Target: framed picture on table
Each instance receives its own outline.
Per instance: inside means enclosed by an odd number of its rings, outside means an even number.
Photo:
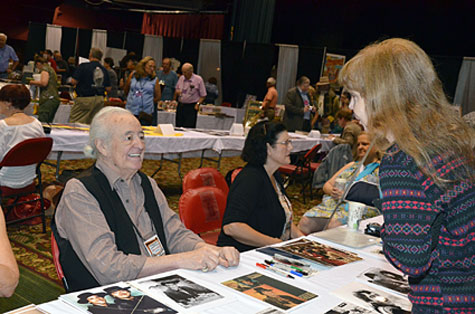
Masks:
[[[245,127],[251,127],[255,125],[259,120],[261,117],[263,110],[261,109],[262,103],[263,102],[259,101],[253,100],[254,101],[249,101],[247,104],[245,116],[243,123]]]

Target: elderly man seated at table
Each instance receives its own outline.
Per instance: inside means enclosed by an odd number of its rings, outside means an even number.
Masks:
[[[154,180],[140,172],[145,150],[144,134],[138,120],[127,110],[115,107],[106,107],[95,116],[91,124],[89,144],[85,149],[86,154],[94,156],[98,159],[93,167],[67,183],[56,211],[53,228],[60,250],[60,261],[71,291],[78,290],[125,280],[130,280],[178,268],[201,270],[205,272],[221,265],[225,267],[234,266],[239,263],[239,252],[231,247],[218,248],[207,244],[191,231],[185,228],[178,217],[169,207],[165,197]]]

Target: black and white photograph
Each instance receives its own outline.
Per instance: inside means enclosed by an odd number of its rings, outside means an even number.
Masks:
[[[139,284],[146,286],[149,291],[154,292],[160,292],[162,293],[180,305],[187,309],[223,298],[223,296],[182,276],[174,274],[169,276],[151,279],[139,282]]]
[[[364,314],[377,313],[377,312],[369,310],[365,308],[357,306],[353,304],[346,302],[342,302],[330,310],[324,313],[325,314]]]
[[[118,313],[122,314],[133,313],[169,313],[167,314],[178,313],[174,309],[148,296],[124,283],[120,283],[114,285],[77,292],[61,296],[60,298],[80,310],[95,314],[110,313]]]
[[[358,278],[366,282],[371,283],[375,285],[381,286],[406,296],[410,291],[409,284],[407,278],[408,277],[394,271],[390,271],[379,268],[369,268],[358,276]]]
[[[351,284],[344,286],[332,293],[344,300],[366,308],[378,313],[389,314],[389,313],[400,314],[411,313],[411,304],[408,299],[399,296],[393,295],[358,282],[352,282]]]

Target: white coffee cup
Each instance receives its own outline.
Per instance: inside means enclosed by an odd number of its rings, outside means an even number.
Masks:
[[[350,201],[348,203],[348,221],[347,225],[349,229],[356,231],[357,231],[359,227],[359,223],[362,218],[364,212],[366,207],[366,205],[362,203]]]
[[[341,178],[337,178],[335,181],[334,187],[342,191],[344,191],[346,183],[347,182],[346,179]]]
[[[36,81],[40,81],[41,79],[41,74],[33,74],[33,79]]]

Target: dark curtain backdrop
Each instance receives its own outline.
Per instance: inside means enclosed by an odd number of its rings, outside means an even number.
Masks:
[[[107,33],[107,47],[115,48],[120,49],[124,49],[124,32],[112,31],[108,30]]]
[[[143,34],[132,32],[126,32],[125,34],[126,38],[125,43],[125,49],[126,49],[128,53],[132,51],[135,52],[138,57],[139,61],[140,60],[143,52],[144,36]]]
[[[181,51],[174,57],[177,59],[181,62],[181,66],[185,63],[190,63],[194,66],[194,70],[196,74],[199,51],[200,40],[196,39],[183,39],[181,46]],[[181,74],[181,67],[179,71]]]
[[[458,75],[463,61],[463,57],[436,56],[430,56],[433,63],[441,81],[443,85],[444,90],[447,95],[450,102],[452,103],[455,93],[457,83],[458,79]]]
[[[224,23],[224,15],[220,14],[158,14],[144,13],[142,27],[142,34],[161,35],[165,37],[191,38],[198,39],[202,38],[211,39],[223,39]]]
[[[79,56],[86,58],[88,58],[91,47],[92,34],[92,30],[90,29],[79,29],[78,36],[78,45],[77,49],[78,55]]]
[[[252,0],[235,0],[234,10],[236,10],[234,21],[231,22],[234,27],[234,34],[232,39],[238,41],[247,41],[257,43],[270,43],[272,34],[274,16],[275,0],[262,0],[258,1]]]
[[[33,60],[35,53],[45,49],[46,25],[46,24],[30,22],[29,26],[28,39],[25,52],[25,62],[26,64],[29,60]]]
[[[299,48],[298,64],[297,75],[297,79],[302,76],[306,76],[311,79],[311,84],[314,85],[319,80],[322,63],[323,60],[324,48],[321,48],[304,46]]]
[[[236,88],[239,90],[237,98],[237,106],[242,107],[246,94],[256,95],[258,99],[262,100],[266,92],[266,80],[271,74],[273,65],[275,65],[276,47],[270,44],[262,44],[252,43],[246,45],[243,59],[240,61],[238,75],[238,82]]]
[[[180,54],[181,50],[181,46],[182,40],[181,38],[175,38],[163,37],[163,57],[176,58],[177,60],[177,56]]]
[[[61,53],[63,58],[66,62],[69,57],[76,57],[76,53],[75,53],[77,29],[75,28],[66,27],[62,27],[61,48]]]
[[[243,50],[243,42],[226,41],[222,41],[221,44],[221,66],[222,68],[221,73],[223,102],[227,102],[231,103],[233,107],[236,107],[239,94],[241,93],[239,89],[241,83],[240,78],[238,74],[240,70]]]

